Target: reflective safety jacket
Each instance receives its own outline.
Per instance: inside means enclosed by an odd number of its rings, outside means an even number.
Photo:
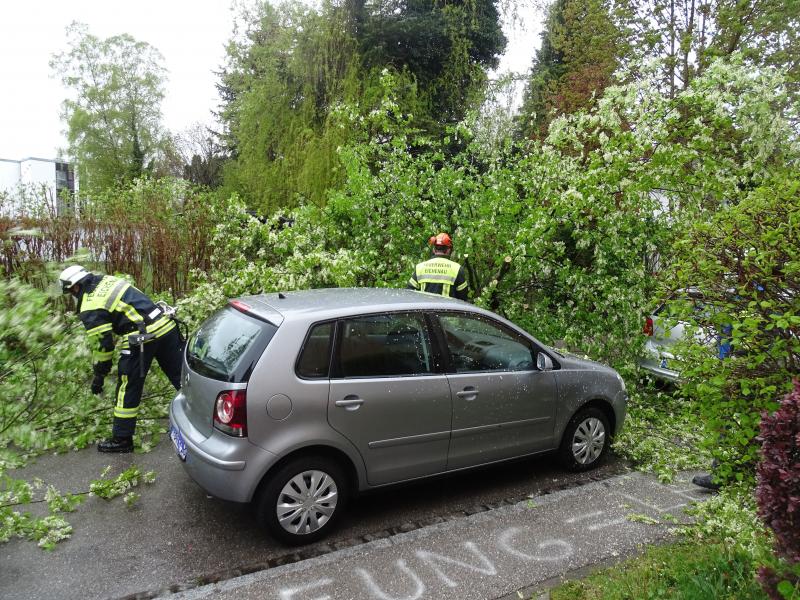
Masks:
[[[107,275],[91,275],[83,285],[77,301],[78,316],[84,325],[93,345],[94,373],[107,376],[111,369],[114,347],[114,335],[124,335],[123,347],[128,348],[127,335],[139,331],[153,333],[157,339],[172,330],[176,325],[153,301],[139,290],[123,279]]]
[[[436,256],[428,260],[417,264],[414,272],[408,283],[408,288],[440,295],[453,297],[463,300],[467,300],[468,284],[465,273],[465,269],[460,264],[442,256]]]

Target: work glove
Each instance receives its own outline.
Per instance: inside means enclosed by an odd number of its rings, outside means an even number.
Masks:
[[[97,374],[95,374],[91,384],[91,392],[94,394],[99,394],[102,392],[104,383],[104,376]]]

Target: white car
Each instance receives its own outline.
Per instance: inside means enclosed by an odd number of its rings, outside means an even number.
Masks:
[[[711,327],[695,325],[670,317],[667,309],[670,302],[681,299],[692,304],[692,311],[697,317],[698,322],[706,321],[710,311],[708,305],[704,303],[702,292],[693,288],[689,288],[678,292],[658,307],[650,316],[646,317],[643,331],[647,337],[643,355],[638,365],[656,380],[676,383],[680,380],[679,358],[675,354],[675,345],[680,341],[685,341],[691,329],[696,343],[709,347],[715,347],[719,357],[724,358],[730,351],[729,344],[721,343],[717,332]]]

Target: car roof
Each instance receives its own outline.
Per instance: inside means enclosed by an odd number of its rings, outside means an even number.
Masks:
[[[234,301],[246,304],[248,312],[279,325],[284,319],[295,320],[323,320],[347,315],[401,310],[440,309],[476,309],[472,305],[456,299],[412,290],[389,288],[330,288],[324,289],[300,290],[270,293],[238,298]]]

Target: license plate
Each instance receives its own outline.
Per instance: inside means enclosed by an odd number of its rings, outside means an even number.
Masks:
[[[170,437],[175,447],[177,454],[182,461],[186,461],[187,452],[187,448],[185,442],[182,437],[181,433],[172,425],[170,425]]]

